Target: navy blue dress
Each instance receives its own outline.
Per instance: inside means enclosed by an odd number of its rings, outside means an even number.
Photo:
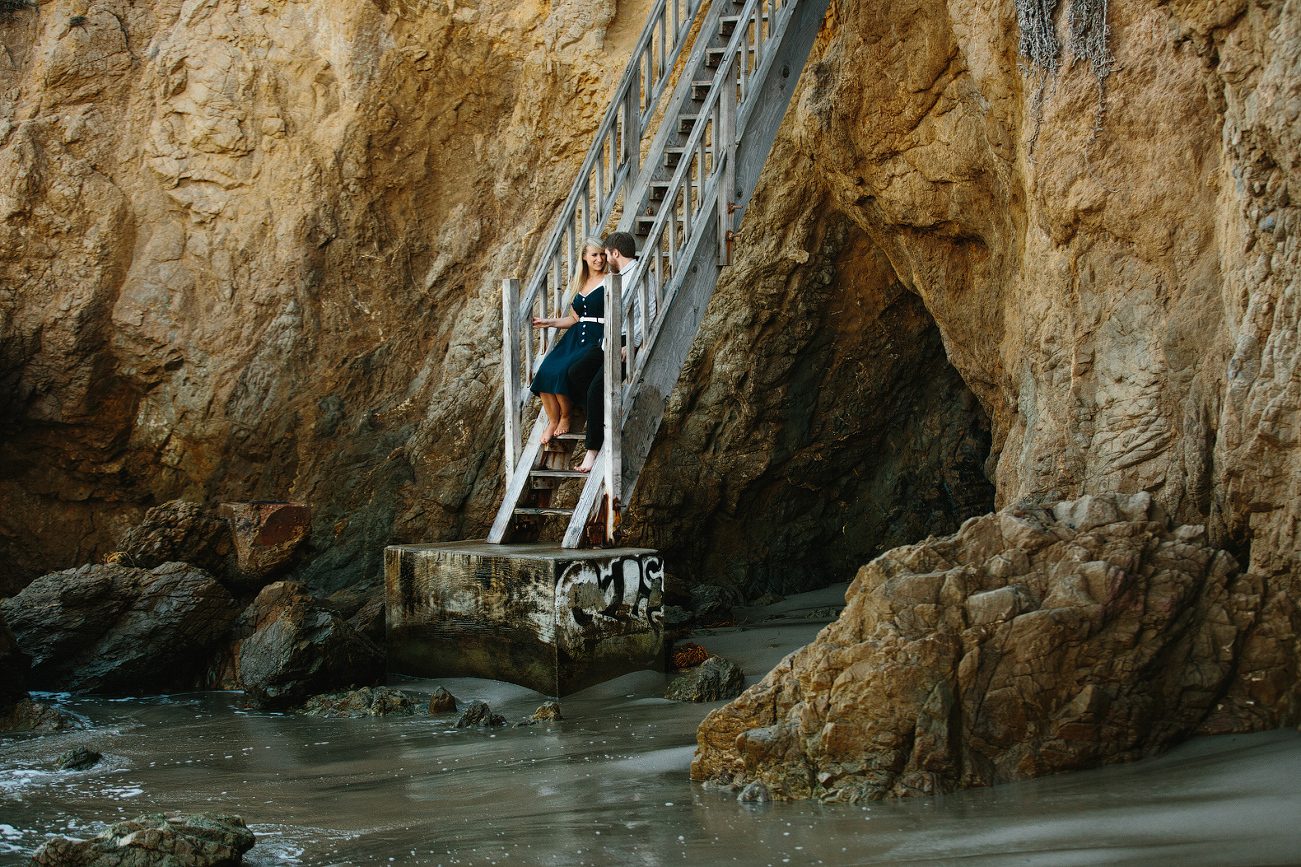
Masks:
[[[603,338],[603,325],[595,322],[578,322],[567,330],[544,359],[530,387],[534,394],[549,393],[560,394],[585,400],[587,394],[571,395],[567,383],[567,374],[571,365],[594,346],[599,347]],[[574,311],[581,317],[602,318],[603,314],[604,291],[602,287],[598,287],[587,295],[575,294],[572,304]]]

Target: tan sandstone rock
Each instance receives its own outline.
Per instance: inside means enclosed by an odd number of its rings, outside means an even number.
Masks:
[[[1298,113],[1301,109],[1301,6],[1294,0],[1109,4],[1113,69],[1100,122],[1097,81],[1068,56],[1037,113],[1033,83],[1019,71],[1014,3],[961,0],[835,1],[743,225],[734,263],[715,296],[626,519],[631,542],[665,548],[689,579],[733,584],[748,594],[832,581],[880,551],[986,510],[995,505],[1142,491],[1182,525],[1199,525],[1260,581],[1265,608],[1227,695],[1265,703],[1255,726],[1296,715],[1299,417]],[[646,4],[428,4],[95,2],[53,0],[0,26],[0,352],[2,591],[103,552],[153,504],[169,500],[274,499],[311,503],[316,556],[303,575],[325,591],[377,576],[383,543],[474,537],[486,529],[500,489],[497,278],[519,273],[539,244],[640,27]],[[976,617],[1025,616],[1016,592],[976,601]]]
[[[214,505],[223,500],[291,500],[311,503],[326,584],[338,586],[380,570],[380,541],[396,532],[417,539],[468,535],[482,528],[500,482],[498,386],[499,279],[523,271],[588,144],[651,4],[573,3],[350,4],[332,0],[184,3],[54,0],[0,22],[0,414],[5,418],[2,532],[8,549],[0,593],[12,592],[37,574],[102,555],[152,504],[178,498]]]
[[[1202,526],[1170,525],[1147,493],[1124,496],[1091,496],[1045,508],[1012,508],[967,522],[957,534],[893,550],[862,568],[847,593],[843,616],[734,702],[710,714],[700,728],[692,778],[739,786],[758,779],[777,797],[856,801],[944,792],[1153,755],[1197,730],[1212,712],[1233,716],[1220,701],[1242,646],[1251,640],[1263,604],[1260,576],[1241,574],[1232,557],[1211,547]]]

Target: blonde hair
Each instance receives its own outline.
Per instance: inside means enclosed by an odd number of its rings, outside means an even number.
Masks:
[[[565,295],[557,316],[564,317],[574,297],[583,287],[591,275],[585,255],[587,248],[592,247],[604,253],[604,247],[601,239],[589,235],[583,240],[582,251],[569,287]],[[604,274],[609,273],[609,264],[607,259],[605,270],[600,273]]]

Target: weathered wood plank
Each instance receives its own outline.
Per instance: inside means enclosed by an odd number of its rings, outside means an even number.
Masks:
[[[621,469],[623,405],[623,380],[620,344],[623,332],[622,278],[617,274],[611,274],[604,280],[607,294],[605,311],[607,343],[604,364],[604,386],[605,390],[603,423],[605,434],[602,450],[606,458],[603,471],[604,487],[607,494],[607,529],[612,534],[617,526],[617,512],[621,503]],[[627,342],[629,353],[635,352],[635,338],[629,326]],[[640,268],[634,279],[644,282],[646,275]]]
[[[531,433],[524,443],[517,471],[509,479],[503,499],[488,537],[488,541],[495,544],[503,541],[509,528],[513,512],[529,482],[529,475],[523,468],[531,467],[537,462],[541,448],[540,439],[547,423],[545,413],[539,412]]]
[[[519,337],[517,314],[520,284],[518,279],[506,279],[502,281],[503,303],[503,364],[505,431],[505,450],[504,469],[507,481],[514,475],[519,456],[520,444],[520,417],[519,404],[516,397],[520,389],[517,349]]]

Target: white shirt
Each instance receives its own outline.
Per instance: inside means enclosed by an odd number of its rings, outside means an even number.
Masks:
[[[629,333],[630,325],[634,345],[640,347],[642,342],[641,333],[641,311],[635,307],[635,291],[636,279],[640,262],[639,258],[633,258],[625,264],[619,273],[622,288],[621,295],[624,314],[624,334]],[[650,323],[654,323],[657,313],[657,304],[655,287],[648,284],[647,300]],[[635,312],[632,318],[625,316],[630,307]]]

